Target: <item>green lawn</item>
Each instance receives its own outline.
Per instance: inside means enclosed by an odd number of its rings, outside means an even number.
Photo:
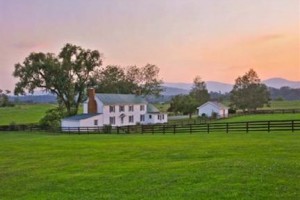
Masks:
[[[19,124],[33,123],[37,123],[45,114],[45,112],[49,109],[53,108],[57,105],[53,104],[26,104],[24,105],[17,105],[14,107],[4,107],[0,108],[0,125],[7,125],[13,122]]]
[[[217,120],[217,122],[234,122],[251,121],[261,121],[278,120],[300,120],[300,113],[295,113],[297,114],[260,114],[252,115],[254,114],[249,115],[245,115],[232,117],[225,119]]]
[[[0,199],[7,199],[146,199],[231,199],[300,199],[300,132],[244,133],[227,134],[221,133],[206,134],[148,135],[54,135],[42,133],[2,133],[0,135]]]

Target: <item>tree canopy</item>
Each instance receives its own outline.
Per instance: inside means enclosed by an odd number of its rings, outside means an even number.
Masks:
[[[57,95],[57,97],[60,103],[66,107],[68,116],[69,115],[77,114],[79,105],[83,100],[85,96],[85,88],[91,83],[92,79],[99,69],[102,63],[102,60],[100,54],[97,50],[84,49],[79,46],[70,44],[66,44],[58,55],[51,53],[32,53],[26,58],[22,64],[19,63],[15,65],[15,69],[13,73],[14,78],[15,77],[20,79],[16,84],[14,92],[16,94],[23,94],[27,91],[32,94],[35,89],[39,88]]]
[[[256,72],[252,69],[251,69],[241,77],[239,77],[235,80],[235,84],[232,91],[230,92],[230,96],[231,106],[237,109],[242,109],[243,111],[248,110],[255,110],[260,107],[263,107],[263,105],[268,103],[269,101],[269,93],[266,85],[261,83],[259,78]]]
[[[194,98],[198,104],[198,106],[202,105],[203,104],[209,100],[210,98],[208,91],[206,87],[206,83],[203,81],[202,81],[200,76],[196,76],[194,79],[193,84],[193,86],[190,92],[190,96]]]
[[[191,119],[192,114],[195,113],[197,106],[199,106],[196,100],[196,99],[189,95],[175,95],[177,96],[173,97],[170,103],[170,107],[169,107],[168,111],[171,111],[177,113],[188,114],[190,117]]]
[[[140,68],[136,66],[131,66],[127,68],[119,67],[121,66],[109,65],[107,66],[100,71],[95,80],[96,86],[96,91],[103,93],[118,93],[129,94],[152,95],[159,96],[162,89],[161,87],[162,81],[159,77],[159,68],[154,65],[148,64],[145,66]]]

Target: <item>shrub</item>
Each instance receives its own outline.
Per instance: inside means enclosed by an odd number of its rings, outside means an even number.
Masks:
[[[9,125],[9,130],[13,131],[17,130],[17,126],[16,122],[12,121]]]
[[[103,128],[103,133],[111,133],[112,127],[111,125],[104,125]]]
[[[231,114],[235,114],[236,113],[236,109],[230,108],[229,107],[228,113]]]
[[[51,109],[47,111],[46,110],[46,115],[40,120],[39,124],[44,128],[52,130],[56,130],[60,127],[61,123],[61,119],[65,116],[64,113],[64,109],[61,107],[56,107],[58,108]]]

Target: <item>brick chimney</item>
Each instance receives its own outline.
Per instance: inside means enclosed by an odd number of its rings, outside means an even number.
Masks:
[[[89,114],[93,114],[97,113],[97,104],[95,98],[95,89],[93,88],[88,88],[88,112]]]

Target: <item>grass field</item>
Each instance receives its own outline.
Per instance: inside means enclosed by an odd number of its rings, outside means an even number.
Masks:
[[[246,134],[239,133],[227,134],[216,133],[212,134],[144,135],[54,135],[42,133],[1,133],[0,134],[0,199],[130,199],[219,199],[300,199],[300,132],[291,133],[277,132],[267,133],[263,132]]]
[[[264,114],[246,115],[236,116],[225,119],[217,120],[217,122],[237,122],[254,121],[263,121],[280,120],[299,120],[300,118],[300,113],[295,113],[297,114]]]
[[[49,109],[53,108],[57,105],[53,104],[26,104],[24,105],[17,105],[14,107],[10,107],[0,108],[0,125],[7,125],[13,122],[19,124],[33,123],[37,123],[45,114],[45,112]]]
[[[271,101],[270,103],[270,107],[265,106],[263,109],[299,109],[300,107],[300,100],[295,100],[293,101]]]

